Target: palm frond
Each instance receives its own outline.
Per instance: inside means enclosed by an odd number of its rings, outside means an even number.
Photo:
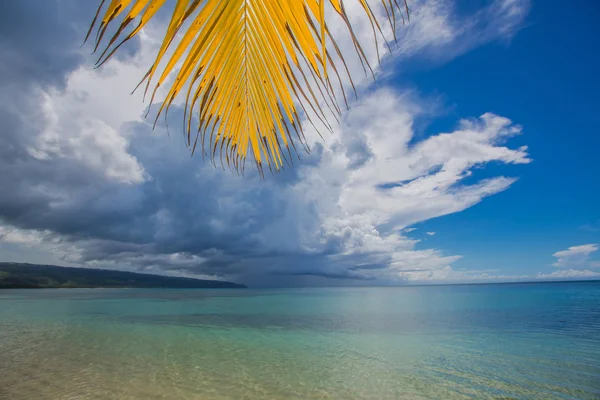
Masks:
[[[330,127],[327,120],[329,110],[335,115],[341,112],[333,82],[339,87],[347,104],[340,74],[344,71],[352,79],[341,52],[325,21],[325,7],[331,7],[346,24],[361,62],[370,69],[366,56],[354,33],[342,0],[109,0],[102,0],[86,37],[86,42],[96,25],[95,52],[99,48],[110,26],[115,29],[100,55],[97,65],[102,65],[125,43],[139,33],[160,10],[172,8],[172,15],[163,40],[155,60],[142,80],[147,93],[152,82],[156,82],[150,91],[152,103],[160,86],[170,84],[156,118],[167,111],[177,96],[185,96],[184,131],[193,153],[198,143],[207,148],[212,160],[218,152],[221,161],[239,171],[243,171],[247,157],[251,153],[261,174],[265,164],[272,170],[280,170],[295,148],[295,140],[305,144],[300,114],[314,125],[311,115],[326,127]],[[394,31],[397,17],[409,13],[405,0],[381,0]],[[381,27],[367,0],[350,0],[359,2],[371,23],[376,40]],[[327,43],[334,49],[333,57],[328,48]],[[197,126],[193,124],[194,116],[198,117]]]

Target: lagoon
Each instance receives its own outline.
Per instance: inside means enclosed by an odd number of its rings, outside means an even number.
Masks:
[[[377,288],[243,289],[57,289],[0,291],[0,399],[344,399],[600,399],[600,282],[558,283],[471,285]]]

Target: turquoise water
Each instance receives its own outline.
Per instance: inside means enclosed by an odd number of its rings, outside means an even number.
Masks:
[[[600,399],[600,283],[577,283],[378,288],[274,290],[121,290],[89,289],[0,291],[0,399],[398,399]]]

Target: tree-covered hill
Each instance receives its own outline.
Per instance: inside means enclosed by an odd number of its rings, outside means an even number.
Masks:
[[[48,265],[42,265],[15,263],[6,263],[0,262],[0,289],[35,288],[244,288],[246,286],[229,282],[176,277],[171,277],[101,269],[60,267]]]

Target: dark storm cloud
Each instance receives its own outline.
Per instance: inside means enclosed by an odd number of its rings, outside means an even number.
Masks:
[[[60,84],[64,83],[65,74],[78,66],[82,59],[78,51],[78,32],[73,25],[73,20],[77,20],[77,14],[82,12],[81,7],[57,7],[59,2],[54,0],[38,1],[34,3],[17,0],[5,0],[0,3],[0,51],[2,55],[0,62],[0,78],[3,83]]]
[[[289,211],[287,199],[280,194],[281,190],[298,180],[298,171],[292,169],[262,181],[257,174],[248,173],[244,178],[228,176],[208,163],[203,164],[200,157],[189,157],[180,136],[174,134],[170,139],[163,135],[148,136],[148,124],[136,123],[128,126],[133,137],[129,150],[145,168],[151,179],[130,189],[136,192],[136,204],[117,218],[108,218],[102,222],[101,210],[93,211],[101,217],[78,228],[77,234],[106,240],[80,245],[84,261],[107,260],[125,260],[141,268],[159,265],[164,271],[185,269],[186,273],[225,276],[260,275],[276,270],[280,274],[292,271],[301,264],[314,266],[317,270],[324,261],[325,252],[307,258],[299,248],[278,249],[277,244],[286,232],[270,232],[265,228],[276,225]],[[192,260],[184,266],[160,255],[179,254],[199,257],[204,260],[195,264]],[[124,252],[116,251],[114,241],[131,241],[140,245],[127,247]],[[60,220],[76,220],[82,210],[71,208],[72,215],[63,215]],[[179,109],[169,116],[175,120],[181,117]],[[306,158],[314,159],[320,155],[318,149]]]
[[[108,222],[102,212],[87,213],[72,207],[49,207],[50,202],[58,200],[66,194],[79,200],[79,204],[87,203],[86,212],[94,205],[95,195],[89,188],[105,185],[107,195],[116,195],[123,190],[116,185],[107,184],[99,174],[87,169],[75,168],[70,160],[46,160],[33,158],[27,149],[47,123],[43,110],[43,90],[50,87],[63,90],[67,76],[85,61],[81,47],[83,39],[82,33],[89,24],[97,6],[96,1],[58,0],[48,0],[32,2],[17,0],[7,0],[0,3],[0,83],[1,87],[0,128],[0,186],[4,188],[0,193],[0,208],[2,217],[12,223],[25,227],[57,228],[59,232],[76,233],[83,225],[94,224],[98,219]],[[139,46],[139,41],[134,41],[123,53],[122,57],[131,57]],[[125,207],[118,210],[110,210],[110,215],[117,220],[130,210]],[[65,216],[79,212],[78,221],[68,221]]]
[[[0,3],[0,84],[1,88],[0,127],[0,185],[4,190],[0,191],[0,207],[3,217],[24,226],[33,225],[32,219],[40,217],[54,218],[60,223],[60,213],[48,210],[49,193],[66,192],[79,192],[97,177],[90,175],[90,171],[75,169],[71,164],[54,160],[35,160],[26,150],[47,122],[42,110],[42,94],[40,90],[49,87],[64,88],[66,77],[84,61],[80,48],[82,27],[88,24],[94,11],[93,1],[68,1],[48,0],[32,2],[17,0],[7,0]]]
[[[48,88],[63,89],[68,75],[81,65],[85,59],[80,48],[85,30],[97,8],[93,1],[66,1],[50,0],[31,2],[8,0],[0,3],[0,119],[2,123],[0,129],[0,218],[8,223],[22,228],[43,229],[76,237],[101,236],[134,239],[141,235],[126,230],[119,222],[129,217],[131,210],[143,203],[136,188],[130,188],[107,181],[99,172],[81,166],[68,159],[41,159],[32,157],[28,149],[48,122],[43,110],[43,94]],[[131,57],[139,46],[139,41],[134,41],[120,56]]]
[[[78,67],[84,60],[84,54],[92,49],[91,45],[85,47],[81,50],[85,32],[93,18],[99,2],[90,0],[85,1],[75,0],[46,0],[40,1],[4,0],[0,4],[0,52],[3,56],[0,60],[0,81],[4,85],[63,85],[68,72]],[[134,38],[116,56],[126,58],[133,56],[140,46],[139,38]]]
[[[298,276],[306,276],[326,278],[333,279],[353,279],[367,281],[372,280],[376,278],[354,273],[348,271],[330,272],[318,270],[313,271],[309,270],[305,271],[301,270],[283,274],[281,275]],[[277,275],[280,273],[276,272],[271,275]]]
[[[278,268],[285,271],[285,260],[294,256],[294,251],[279,251],[258,228],[276,223],[286,211],[286,200],[277,195],[277,188],[289,186],[299,180],[298,170],[293,168],[257,185],[258,176],[246,176],[247,185],[239,185],[218,171],[210,165],[203,165],[200,157],[188,158],[180,137],[168,139],[164,130],[158,128],[159,135],[149,135],[150,127],[142,122],[122,127],[134,136],[129,151],[144,167],[149,179],[143,183],[128,185],[108,179],[103,173],[68,157],[33,157],[30,150],[49,122],[43,106],[45,91],[50,87],[63,91],[67,76],[85,61],[80,49],[81,33],[95,10],[89,2],[40,2],[37,8],[19,1],[9,1],[2,4],[0,32],[2,57],[0,61],[2,92],[0,96],[0,118],[3,122],[0,132],[0,221],[16,228],[52,232],[44,239],[63,246],[75,245],[78,263],[111,263],[117,267],[126,265],[136,268],[158,267],[165,271],[185,269],[190,274],[232,275]],[[307,166],[317,164],[322,154],[322,146],[316,145],[311,154],[300,154]],[[175,120],[183,115],[175,107],[169,116]],[[123,54],[131,56],[137,48],[133,45]]]

